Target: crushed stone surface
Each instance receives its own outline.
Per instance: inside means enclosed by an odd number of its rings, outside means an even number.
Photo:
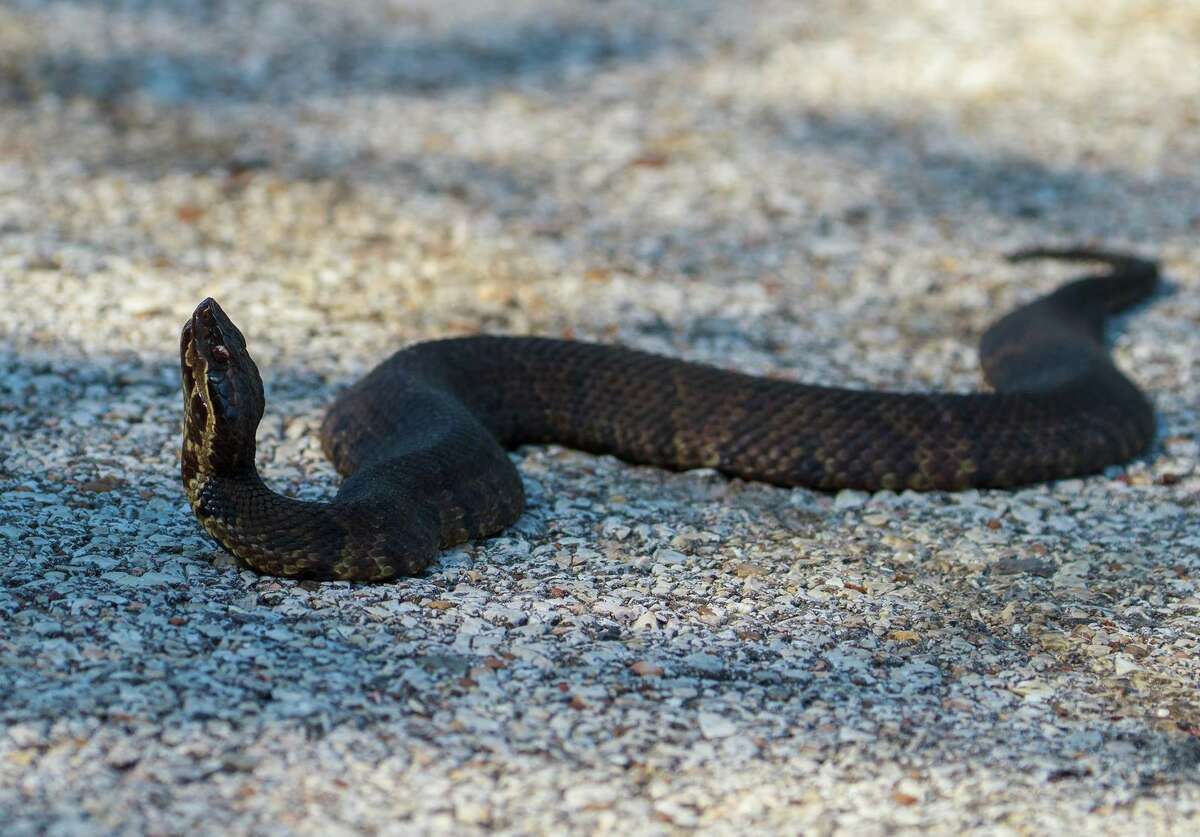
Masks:
[[[515,2],[84,2],[18,0],[0,6],[0,828],[5,834],[210,833],[896,833],[1198,833],[1200,813],[1200,11],[1194,4],[1130,0],[893,3],[519,0]],[[549,446],[514,452],[529,492],[529,511],[502,536],[448,551],[423,577],[382,585],[292,582],[246,572],[197,528],[179,486],[178,328],[201,298],[214,295],[244,330],[268,384],[258,463],[273,487],[311,499],[337,488],[314,435],[329,398],[397,347],[417,339],[482,331],[592,338],[807,382],[902,389],[977,389],[976,336],[994,317],[1073,274],[1067,265],[1006,265],[1002,253],[1035,243],[1128,247],[1163,261],[1172,288],[1114,329],[1115,357],[1155,399],[1160,437],[1146,457],[1102,474],[1007,492],[824,494],[727,480],[707,471],[673,474]]]

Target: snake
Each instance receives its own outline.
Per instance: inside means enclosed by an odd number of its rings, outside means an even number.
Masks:
[[[1004,488],[1094,473],[1142,454],[1155,438],[1156,419],[1148,398],[1113,363],[1105,339],[1106,320],[1152,295],[1160,279],[1157,261],[1089,247],[1037,248],[1010,254],[1013,262],[1037,258],[1090,261],[1103,266],[1003,315],[980,339],[979,360],[989,390],[964,393],[882,391],[810,385],[774,377],[761,377],[609,344],[533,336],[476,335],[424,341],[402,348],[334,398],[320,426],[321,448],[343,480],[332,501],[305,501],[272,490],[256,470],[256,431],[265,409],[264,384],[241,331],[211,297],[201,302],[181,332],[181,369],[184,410],[181,472],[190,507],[204,530],[248,567],[262,574],[297,578],[375,581],[420,574],[443,548],[497,534],[517,520],[526,505],[522,478],[508,451],[521,445],[550,443],[673,470],[710,468],[739,479],[820,490],[914,491]]]

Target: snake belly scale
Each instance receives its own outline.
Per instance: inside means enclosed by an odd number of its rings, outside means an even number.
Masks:
[[[1103,339],[1106,318],[1148,297],[1159,282],[1156,263],[1131,256],[1083,248],[1027,250],[1011,258],[1089,259],[1107,265],[1104,272],[1079,278],[1001,318],[982,335],[979,359],[993,391],[967,394],[882,392],[822,387],[758,377],[614,346],[534,337],[477,336],[418,343],[394,354],[333,401],[320,430],[324,451],[345,480],[332,502],[308,502],[278,494],[265,485],[255,467],[255,433],[265,407],[262,381],[242,334],[214,300],[204,300],[182,330],[181,349],[184,426],[181,475],[194,514],[213,537],[257,572],[322,579],[379,580],[420,573],[443,547],[496,533],[514,522],[524,508],[522,481],[506,450],[525,443],[554,443],[672,469],[710,467],[744,479],[819,489],[957,489],[1010,486],[1094,472],[1141,453],[1153,439],[1156,419],[1146,397],[1112,362]]]

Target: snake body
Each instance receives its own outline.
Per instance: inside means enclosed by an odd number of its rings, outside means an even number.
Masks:
[[[1114,366],[1104,342],[1104,320],[1150,295],[1159,279],[1156,263],[1125,255],[1079,248],[1025,251],[1012,258],[1089,259],[1107,264],[1107,272],[1075,280],[999,319],[982,336],[979,358],[992,392],[961,394],[894,393],[821,387],[758,377],[614,346],[534,337],[477,336],[425,342],[400,350],[335,399],[321,427],[323,449],[345,481],[332,502],[307,502],[274,493],[255,469],[255,432],[265,406],[262,381],[241,333],[213,299],[203,301],[182,331],[181,361],[185,409],[182,476],[192,509],[205,530],[253,569],[272,575],[368,580],[418,573],[446,546],[496,533],[515,521],[525,505],[521,479],[505,450],[526,443],[554,443],[672,469],[711,467],[745,479],[820,489],[958,489],[1007,486],[1090,473],[1139,454],[1153,439],[1156,421],[1146,397]]]

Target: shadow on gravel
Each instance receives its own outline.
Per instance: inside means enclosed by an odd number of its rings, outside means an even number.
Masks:
[[[1200,179],[1194,176],[1145,177],[1107,166],[1081,167],[1054,165],[1013,151],[1003,152],[981,147],[978,141],[937,121],[916,116],[900,121],[885,114],[824,112],[799,105],[794,109],[764,109],[750,120],[754,132],[797,152],[817,152],[875,173],[897,199],[896,221],[914,213],[936,214],[963,211],[964,203],[970,212],[1053,225],[1045,234],[1071,235],[1088,226],[1082,219],[1100,212],[1117,219],[1131,215],[1131,205],[1153,205],[1163,201],[1193,203]],[[1145,242],[1147,235],[1167,236],[1186,232],[1200,222],[1200,215],[1180,221],[1180,229],[1163,229],[1157,216],[1154,230],[1127,228],[1125,236]]]
[[[310,17],[301,28],[289,15],[289,31],[303,34],[287,41],[270,35],[274,24],[269,18],[255,22],[267,46],[240,60],[241,47],[207,52],[195,48],[115,50],[101,56],[44,50],[29,57],[20,88],[9,92],[22,99],[48,88],[62,98],[82,97],[110,103],[137,94],[163,104],[258,102],[274,104],[377,92],[440,94],[463,88],[490,89],[526,83],[550,90],[615,64],[645,61],[662,50],[688,50],[691,39],[663,40],[652,29],[597,19],[595,23],[559,20],[553,14],[521,16],[506,14],[475,17],[447,32],[429,32],[417,15],[410,20],[398,9],[393,26],[384,28],[322,6],[303,11]],[[182,31],[203,25],[217,26],[221,12],[196,16],[204,4],[187,3],[157,9],[160,25]],[[696,29],[703,25],[703,14],[693,14]]]
[[[60,359],[44,352],[29,354],[0,348],[0,524],[4,525],[3,549],[10,559],[0,564],[0,578],[33,580],[46,570],[66,570],[81,553],[96,559],[69,570],[138,569],[127,561],[153,558],[155,548],[174,555],[180,531],[196,530],[179,482],[181,404],[178,360],[149,361],[136,355]],[[325,386],[318,376],[301,370],[271,367],[268,393],[285,412],[309,391]],[[265,425],[258,438],[277,441],[282,415]],[[139,557],[136,550],[150,548]]]
[[[339,728],[388,731],[401,747],[445,735],[449,718],[463,711],[488,730],[484,747],[535,748],[550,762],[587,763],[631,712],[657,712],[660,726],[636,729],[644,747],[683,750],[695,742],[696,713],[722,702],[746,707],[732,722],[738,734],[715,733],[713,746],[728,748],[730,763],[788,761],[809,741],[822,741],[824,757],[938,751],[965,770],[1032,771],[1048,782],[1098,780],[1143,786],[1200,779],[1200,738],[1154,719],[1132,685],[1123,705],[1092,703],[1085,711],[1063,708],[1050,738],[1001,677],[988,689],[959,685],[964,678],[993,678],[997,666],[1024,667],[1035,652],[1026,641],[977,617],[1003,608],[1006,593],[991,591],[991,575],[955,579],[921,567],[904,592],[888,594],[894,606],[909,597],[929,636],[918,644],[880,642],[863,621],[840,625],[837,607],[815,601],[791,623],[754,617],[716,628],[698,621],[708,602],[663,595],[661,606],[684,623],[679,638],[639,631],[593,609],[590,597],[573,592],[574,570],[560,568],[549,558],[512,553],[503,537],[449,552],[422,577],[381,585],[296,583],[242,573],[195,527],[177,483],[178,397],[174,359],[92,358],[86,361],[35,359],[0,353],[0,399],[6,434],[28,441],[26,450],[7,449],[0,464],[3,564],[0,568],[0,685],[9,698],[0,705],[0,719],[9,725],[52,724],[58,720],[117,726],[153,743],[166,730],[202,735],[212,722],[320,740]],[[621,489],[674,500],[700,523],[716,504],[740,512],[749,539],[782,529],[802,533],[847,525],[840,511],[796,512],[789,491],[722,480],[633,468]],[[503,624],[509,594],[479,600],[470,573],[481,570],[531,582],[554,625],[569,626],[580,613],[591,617],[559,636],[524,632]],[[305,372],[272,369],[269,416],[292,411],[295,395],[321,384]],[[192,765],[171,754],[170,776],[254,771],[244,756],[207,752]],[[557,543],[554,505],[538,496],[518,527],[535,548]],[[652,574],[652,569],[596,555],[586,570],[611,590],[623,576]],[[896,570],[870,551],[864,557],[843,556],[841,570],[896,581]],[[557,492],[598,490],[582,455],[572,458]],[[563,727],[551,748],[530,728],[559,713],[577,713],[582,722]],[[730,558],[718,552],[691,561],[706,576]],[[104,760],[117,771],[134,770],[140,758],[115,753]],[[1092,608],[1095,602],[1066,597],[1057,606]],[[1054,673],[1083,676],[1068,658]],[[799,575],[840,571],[824,563]],[[969,702],[958,694],[988,696],[985,706]],[[742,632],[730,654],[728,630]],[[268,457],[283,441],[271,434]],[[150,754],[145,771],[162,768]]]

